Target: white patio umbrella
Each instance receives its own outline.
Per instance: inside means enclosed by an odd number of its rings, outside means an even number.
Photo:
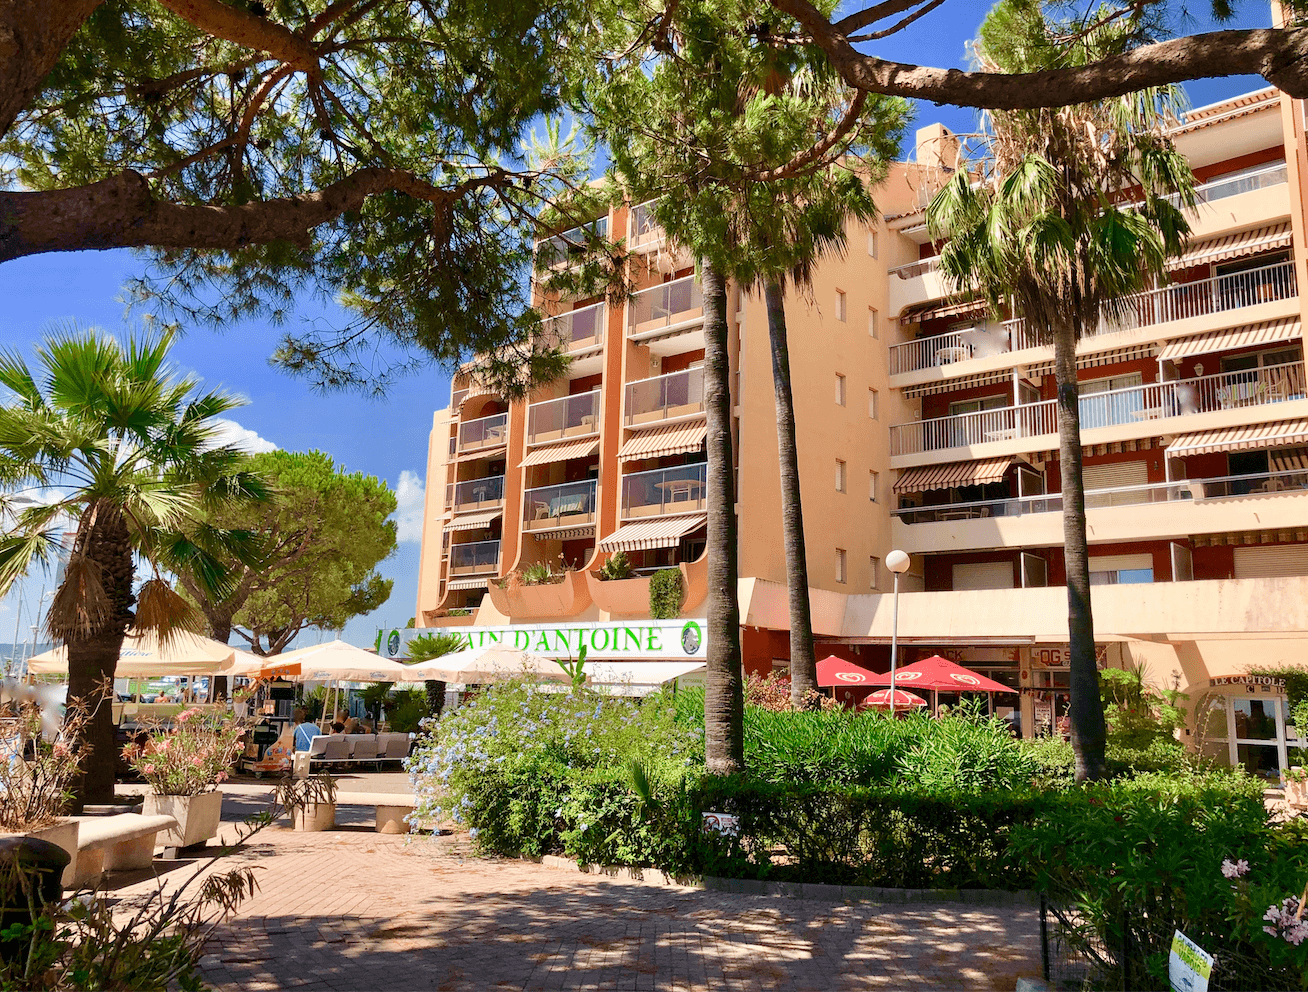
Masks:
[[[524,676],[567,682],[570,678],[557,661],[502,645],[488,645],[446,655],[424,662],[403,666],[414,680],[437,680],[449,683],[477,684]]]
[[[178,633],[163,644],[152,634],[125,637],[114,675],[121,677],[181,676],[228,674],[237,656],[246,654],[213,639],[190,633]],[[28,659],[28,671],[33,674],[68,674],[67,648],[60,646]]]

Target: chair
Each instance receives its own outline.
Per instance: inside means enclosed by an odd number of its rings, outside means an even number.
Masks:
[[[331,761],[350,761],[350,745],[343,735],[331,735],[327,742],[324,760]]]
[[[384,754],[384,760],[390,761],[394,760],[401,761],[409,755],[410,742],[408,734],[396,733],[389,735]]]
[[[374,763],[378,757],[378,749],[377,738],[372,735],[355,735],[359,738],[354,742],[351,754],[353,760],[357,762],[369,761]]]
[[[364,742],[373,740],[373,735],[369,734],[359,734],[345,734],[345,740],[349,743],[351,757],[356,757],[357,750],[360,744]]]
[[[310,742],[310,747],[307,753],[311,760],[325,758],[328,744],[331,738],[330,735],[315,735]]]

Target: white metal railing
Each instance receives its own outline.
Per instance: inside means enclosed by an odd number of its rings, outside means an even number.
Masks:
[[[982,323],[970,327],[894,345],[890,349],[891,374],[899,374],[925,368],[942,366],[1011,351],[1011,331],[1005,326],[991,331]]]
[[[454,544],[450,545],[450,574],[458,574],[492,572],[498,569],[500,558],[501,540]]]
[[[500,475],[447,484],[446,491],[446,506],[461,510],[470,509],[490,508],[502,505],[504,498],[504,476]]]
[[[696,277],[692,275],[671,282],[660,284],[634,294],[629,302],[629,327],[634,335],[661,329],[702,317],[703,302],[702,291]]]
[[[704,412],[703,367],[689,369],[629,383],[625,389],[624,424],[629,426],[696,414]]]
[[[1159,382],[1082,395],[1079,400],[1080,428],[1084,430],[1260,405],[1305,397],[1305,369],[1303,361],[1188,379]],[[891,426],[891,455],[900,455],[1057,433],[1056,400],[1046,400],[1035,403],[956,415]]]
[[[595,522],[597,482],[593,479],[527,489],[524,493],[523,511],[524,527],[528,530],[550,529],[565,526],[578,526]]]
[[[1288,174],[1287,165],[1283,160],[1261,169],[1236,176],[1221,178],[1196,186],[1194,192],[1199,203],[1208,203],[1255,190],[1288,183]],[[1163,198],[1177,206],[1180,201],[1179,194],[1173,193]]]
[[[940,255],[927,258],[889,269],[889,274],[896,276],[902,280],[906,280],[924,275],[930,272],[938,270],[940,265]]]
[[[1085,493],[1087,509],[1165,502],[1222,499],[1308,491],[1308,471],[1289,471],[1218,477],[1089,490]],[[1022,497],[895,509],[891,512],[907,523],[941,522],[1001,516],[1009,517],[1051,512],[1061,512],[1063,507],[1061,492]]]
[[[702,462],[630,474],[623,477],[622,494],[622,515],[624,519],[636,517],[679,514],[705,510],[706,463]]]
[[[458,438],[458,451],[464,451],[505,444],[507,436],[507,413],[499,413],[460,424]]]
[[[576,394],[531,404],[528,408],[528,445],[565,437],[578,437],[599,433],[601,394],[599,388],[589,392]]]
[[[665,232],[653,217],[653,209],[657,201],[651,200],[632,207],[630,211],[628,246],[631,251],[646,251],[661,244],[665,238]]]
[[[537,265],[552,268],[568,264],[572,256],[583,251],[589,238],[608,237],[608,217],[604,216],[586,224],[579,225],[537,242]]]
[[[602,343],[605,329],[606,304],[602,302],[544,319],[541,324],[541,337],[549,346],[559,348],[568,353],[591,347]]]

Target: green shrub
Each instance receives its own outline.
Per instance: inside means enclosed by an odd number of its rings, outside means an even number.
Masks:
[[[652,619],[674,619],[680,616],[681,605],[684,597],[681,571],[677,568],[668,568],[655,572],[650,581],[650,614]]]
[[[388,722],[392,732],[412,733],[418,730],[422,722],[429,714],[427,698],[423,690],[412,688],[397,691],[385,704]]]
[[[601,567],[597,576],[603,581],[625,580],[632,577],[634,573],[627,555],[625,551],[617,551]]]

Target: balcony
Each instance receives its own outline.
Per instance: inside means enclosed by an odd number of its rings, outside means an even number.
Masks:
[[[507,440],[507,413],[502,413],[460,423],[457,441],[457,450],[460,454],[504,445]]]
[[[688,329],[703,322],[703,302],[702,291],[694,275],[661,284],[634,294],[629,303],[629,339],[638,342],[683,328]]]
[[[1087,330],[1086,338],[1195,318],[1298,297],[1298,290],[1293,261],[1286,261],[1255,269],[1137,293],[1124,298],[1122,316],[1112,320],[1106,318]],[[893,345],[890,350],[892,375],[955,364],[1013,351],[1042,347],[1035,336],[1027,333],[1025,320],[1017,319],[1004,322],[1003,332],[991,333],[977,327]]]
[[[534,532],[560,530],[595,525],[597,483],[594,479],[527,489],[524,494],[524,530]]]
[[[454,576],[495,573],[498,569],[500,560],[501,544],[499,540],[455,544],[451,545],[449,551],[449,575]]]
[[[569,437],[581,437],[598,433],[601,402],[601,392],[597,389],[586,393],[577,394],[531,404],[528,409],[528,428],[527,445],[533,445]]]
[[[448,484],[446,488],[446,506],[457,512],[462,512],[501,507],[504,501],[504,476],[501,475]]]
[[[624,425],[629,427],[704,415],[703,367],[697,367],[630,383],[626,386],[624,406]]]
[[[645,254],[661,247],[666,237],[665,233],[653,217],[653,209],[657,201],[651,200],[632,207],[630,212],[629,231],[627,245],[632,254]]]
[[[602,302],[544,319],[541,325],[541,338],[543,342],[568,354],[573,354],[600,347],[604,339],[606,304]]]
[[[565,269],[571,265],[575,256],[583,252],[589,239],[608,237],[608,217],[604,216],[584,225],[579,225],[548,238],[537,242],[537,267],[553,270]]]
[[[695,463],[626,475],[623,479],[621,511],[623,519],[702,512],[706,510],[705,490],[706,476],[706,463]]]
[[[1146,437],[1164,432],[1151,422],[1203,414],[1238,410],[1305,398],[1305,368],[1302,362],[1142,385],[1081,396],[1079,405],[1082,433],[1108,427],[1139,425],[1141,430],[1127,433]],[[891,454],[897,456],[1057,434],[1056,400],[1047,400],[1036,403],[950,416],[891,427]],[[1058,443],[1050,438],[1039,445]],[[1085,438],[1086,443],[1098,443],[1092,438]]]

